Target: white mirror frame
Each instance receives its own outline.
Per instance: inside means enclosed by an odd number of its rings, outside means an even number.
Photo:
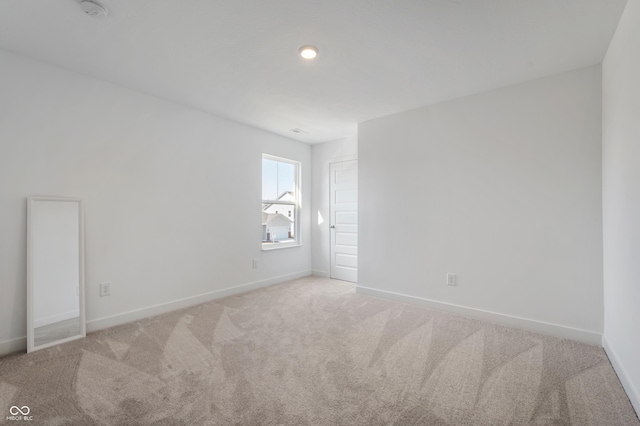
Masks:
[[[27,352],[31,352],[86,337],[85,310],[85,294],[84,275],[85,271],[84,260],[84,212],[83,199],[77,198],[40,196],[33,196],[27,198]],[[33,276],[34,261],[32,251],[34,246],[33,223],[33,216],[35,204],[42,201],[51,202],[69,202],[76,203],[78,208],[78,239],[79,257],[78,286],[79,314],[80,327],[79,334],[36,346],[35,345],[34,310],[34,287]]]

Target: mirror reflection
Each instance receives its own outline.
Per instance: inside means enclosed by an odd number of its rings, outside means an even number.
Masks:
[[[78,199],[46,197],[29,197],[28,202],[28,300],[28,352],[86,336],[85,335],[84,313],[83,262],[83,218],[82,201]]]

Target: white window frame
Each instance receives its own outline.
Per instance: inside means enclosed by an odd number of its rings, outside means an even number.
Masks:
[[[263,153],[261,158],[264,159],[295,165],[294,190],[295,199],[291,202],[287,201],[262,199],[262,205],[267,204],[273,205],[274,204],[280,205],[293,206],[294,226],[294,237],[293,241],[276,243],[263,241],[261,244],[263,251],[280,249],[301,246],[300,229],[300,212],[301,178],[301,162],[291,159]],[[261,176],[261,184],[263,184],[262,179],[262,173]]]

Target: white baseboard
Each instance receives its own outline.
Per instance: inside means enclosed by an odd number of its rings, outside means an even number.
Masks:
[[[376,289],[360,286],[356,286],[356,292],[358,293],[426,307],[454,313],[464,316],[513,327],[534,331],[562,338],[574,340],[596,345],[601,346],[602,342],[602,334],[597,332],[580,329],[509,315],[443,302]]]
[[[34,319],[34,328],[36,328],[52,324],[58,322],[64,321],[70,319],[79,317],[80,314],[78,310],[75,311],[67,312],[40,319]]]
[[[636,389],[619,359],[615,351],[605,335],[603,335],[602,342],[603,347],[626,392],[628,397],[638,416],[640,417],[640,392]]]
[[[19,352],[26,352],[27,346],[27,336],[16,338],[0,342],[0,357],[14,353]]]
[[[311,275],[311,270],[307,270],[298,272],[274,277],[268,279],[244,284],[178,300],[162,304],[101,318],[91,320],[86,322],[86,329],[87,333],[119,325],[168,312],[184,308],[202,303],[246,292],[252,290],[299,278]],[[0,356],[6,355],[17,352],[25,352],[27,347],[27,338],[25,336],[0,342]]]
[[[170,302],[110,316],[87,321],[86,326],[87,333],[96,331],[153,316],[207,302],[213,300],[222,298],[246,292],[252,290],[295,279],[311,275],[311,269],[299,272],[278,276],[264,280],[243,284],[236,286]]]

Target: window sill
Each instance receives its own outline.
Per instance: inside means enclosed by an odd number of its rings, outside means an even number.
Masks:
[[[261,250],[263,251],[267,251],[283,249],[288,248],[301,247],[301,244],[298,242],[293,242],[291,243],[286,243],[266,244],[268,245],[263,244]]]

